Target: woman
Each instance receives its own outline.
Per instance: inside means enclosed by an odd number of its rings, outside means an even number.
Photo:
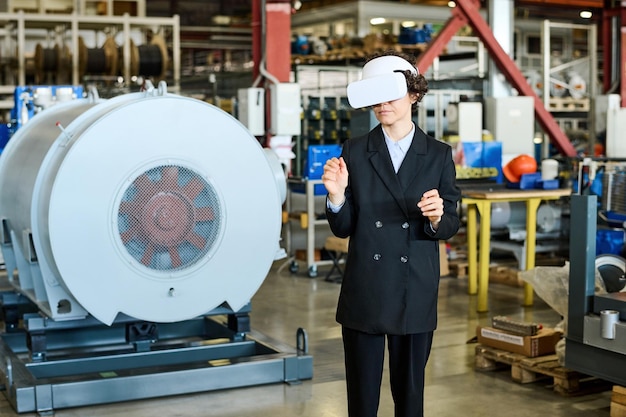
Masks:
[[[456,208],[460,197],[450,146],[428,136],[413,123],[412,114],[428,89],[426,81],[406,55],[391,51],[370,58],[363,67],[362,79],[348,85],[348,100],[353,107],[372,107],[379,124],[366,135],[345,141],[340,158],[329,159],[324,167],[323,182],[327,190],[327,216],[332,232],[338,237],[350,237],[349,247],[336,315],[337,321],[341,324],[344,347],[349,417],[376,417],[378,408],[383,367],[385,338],[388,344],[390,381],[396,417],[423,417],[424,370],[428,359],[437,318],[437,300],[439,277],[439,239],[450,239],[459,229],[459,220]]]

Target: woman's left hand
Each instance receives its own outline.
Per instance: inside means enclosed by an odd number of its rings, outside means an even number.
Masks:
[[[437,189],[432,189],[424,193],[421,199],[417,204],[421,211],[424,216],[428,218],[432,226],[436,230],[441,219],[443,215],[443,199],[440,197]]]

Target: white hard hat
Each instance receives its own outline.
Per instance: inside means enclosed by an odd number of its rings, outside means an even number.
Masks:
[[[417,68],[405,59],[394,55],[388,55],[373,59],[365,64],[363,68],[361,80],[350,83],[347,88],[348,101],[352,107],[357,108],[365,107],[395,100],[404,97],[407,93],[407,88],[406,79],[403,73],[398,71],[404,71],[408,70],[417,75],[419,72]]]

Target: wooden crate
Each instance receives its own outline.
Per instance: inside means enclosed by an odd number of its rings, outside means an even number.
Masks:
[[[626,388],[621,386],[613,386],[611,398],[610,417],[626,417]]]
[[[588,376],[561,366],[555,354],[530,358],[523,355],[509,352],[479,344],[476,348],[475,369],[479,371],[490,371],[510,367],[512,380],[517,383],[526,384],[546,379],[550,381],[554,391],[564,396],[572,396],[581,395],[608,390],[611,387],[609,383],[598,378]]]
[[[468,262],[465,260],[450,260],[448,264],[450,274],[448,275],[459,278],[464,278],[468,276]]]

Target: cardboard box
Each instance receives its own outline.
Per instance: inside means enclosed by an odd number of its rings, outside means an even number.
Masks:
[[[520,336],[490,327],[485,327],[477,326],[477,335],[478,343],[510,352],[517,353],[530,357],[535,357],[555,353],[555,345],[562,337],[562,332],[549,328],[540,329],[537,335],[533,336]]]
[[[307,253],[306,249],[297,249],[295,252],[295,259],[302,261],[307,261]],[[314,261],[317,262],[322,260],[321,249],[314,249]]]

